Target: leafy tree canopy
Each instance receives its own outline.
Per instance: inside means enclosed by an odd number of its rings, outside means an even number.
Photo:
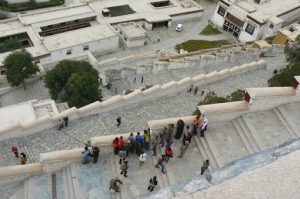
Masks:
[[[21,44],[18,40],[14,39],[7,39],[3,41],[0,45],[0,53],[6,52],[14,50],[19,49],[23,46]]]
[[[81,107],[85,105],[93,102],[99,99],[99,86],[98,73],[88,62],[82,61],[63,60],[59,63],[56,66],[53,70],[47,72],[44,79],[47,88],[49,88],[52,99],[56,100],[67,101],[71,107],[72,106]]]
[[[7,69],[6,74],[7,79],[9,83],[13,86],[19,86],[22,82],[25,90],[25,85],[24,80],[39,71],[38,67],[34,64],[32,63],[32,59],[31,54],[25,51],[19,51],[11,54],[5,59],[4,63],[4,67]]]

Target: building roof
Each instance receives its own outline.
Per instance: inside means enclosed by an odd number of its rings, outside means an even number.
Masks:
[[[19,18],[21,22],[25,25],[28,25],[36,23],[64,18],[72,16],[76,16],[84,14],[93,14],[93,10],[88,6],[84,6],[80,5],[81,6],[76,6],[66,7],[58,9],[52,9],[48,11],[43,11],[35,13],[27,14],[23,15],[19,15]]]
[[[300,2],[297,0],[286,0],[282,1],[278,0],[272,0],[258,4],[253,1],[242,0],[235,2],[237,3],[232,3],[228,0],[222,0],[226,3],[232,5],[230,6],[235,5],[241,8],[248,13],[249,16],[260,23],[263,23],[267,21],[270,17],[275,16],[279,16],[284,13],[297,7],[300,6]]]
[[[300,34],[300,24],[294,24],[292,25],[287,27],[280,30],[280,32],[286,36],[289,41],[294,41],[292,42],[296,41],[296,39]]]
[[[203,11],[203,8],[191,0],[186,0],[182,1],[176,0],[170,0],[172,5],[164,7],[154,7],[149,3],[156,2],[161,2],[161,0],[142,0],[138,1],[134,0],[112,0],[108,1],[95,1],[90,3],[89,6],[98,13],[100,18],[104,21],[112,24],[119,23],[136,20],[140,20],[144,19],[151,23],[155,22],[171,20],[170,15],[185,14],[183,13],[192,12]],[[115,6],[119,6],[122,5],[129,5],[135,13],[131,14],[113,17],[104,17],[102,14],[102,10],[106,8]]]
[[[105,24],[98,24],[100,25],[96,25],[85,28],[74,30],[69,32],[65,32],[63,33],[45,37],[43,42],[48,50],[51,51],[68,48],[76,45],[80,45],[81,44],[99,40],[117,35],[117,33],[111,28]]]
[[[130,38],[145,37],[145,30],[141,28],[141,26],[133,22],[129,22],[131,23],[125,23],[119,24],[119,27],[122,31],[127,37],[128,39]]]

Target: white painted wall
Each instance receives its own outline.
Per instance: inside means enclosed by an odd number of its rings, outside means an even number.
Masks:
[[[249,21],[247,20],[244,24],[242,29],[241,31],[238,39],[242,42],[246,42],[253,41],[257,39],[261,36],[263,28],[263,25],[262,27],[257,24],[256,24],[251,21]],[[255,25],[255,29],[252,35],[245,31],[245,30],[250,22],[251,25]]]
[[[54,61],[58,59],[62,59],[63,58],[68,59],[68,55],[66,54],[68,50],[72,50],[72,53],[69,55],[80,54],[84,52],[92,52],[96,51],[100,52],[101,51],[106,51],[119,48],[118,47],[119,38],[116,34],[116,36],[109,38],[107,38],[100,40],[88,43],[81,45],[76,46],[69,48],[58,50],[60,51],[51,52],[51,61]],[[90,50],[84,51],[83,48],[86,45],[88,45]]]
[[[216,8],[212,17],[211,20],[215,25],[221,27],[221,29],[223,25],[225,20],[224,17],[217,13],[217,12],[219,8],[219,3],[216,7]],[[225,8],[227,7],[223,6],[221,6]],[[227,12],[226,12],[224,16],[225,16]]]

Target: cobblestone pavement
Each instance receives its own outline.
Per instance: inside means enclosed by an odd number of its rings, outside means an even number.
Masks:
[[[32,135],[26,137],[13,139],[6,141],[0,143],[1,150],[0,161],[1,166],[17,164],[17,161],[10,150],[12,145],[18,146],[22,145],[26,146],[20,150],[28,150],[30,161],[35,162],[39,160],[39,153],[57,150],[61,150],[84,146],[84,144],[90,137],[103,135],[124,133],[141,130],[147,128],[147,121],[157,119],[161,119],[171,117],[191,115],[195,109],[197,104],[204,96],[182,93],[174,93],[174,96],[165,96],[155,100],[145,101],[128,107],[120,108],[105,114],[99,115],[97,114],[70,122],[69,127],[59,131],[55,128]],[[272,76],[273,69],[283,67],[286,63],[284,54],[279,56],[265,59],[268,64],[267,69],[258,70],[237,76],[228,78],[205,86],[209,91],[214,91],[220,95],[226,95],[239,88],[243,89],[248,87],[267,86],[266,80]],[[118,129],[116,126],[116,117],[122,116],[122,124]]]

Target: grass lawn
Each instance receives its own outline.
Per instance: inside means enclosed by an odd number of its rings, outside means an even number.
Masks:
[[[266,41],[270,44],[272,44],[272,42],[275,37],[276,36],[273,36],[265,38],[265,42]]]
[[[178,44],[174,47],[179,51],[181,49],[185,50],[186,51],[190,52],[207,49],[221,47],[221,46],[230,44],[228,41],[224,40],[211,41],[201,40],[191,40]]]
[[[210,25],[207,25],[200,33],[200,35],[211,35],[222,34],[222,32],[221,32],[217,29]]]

